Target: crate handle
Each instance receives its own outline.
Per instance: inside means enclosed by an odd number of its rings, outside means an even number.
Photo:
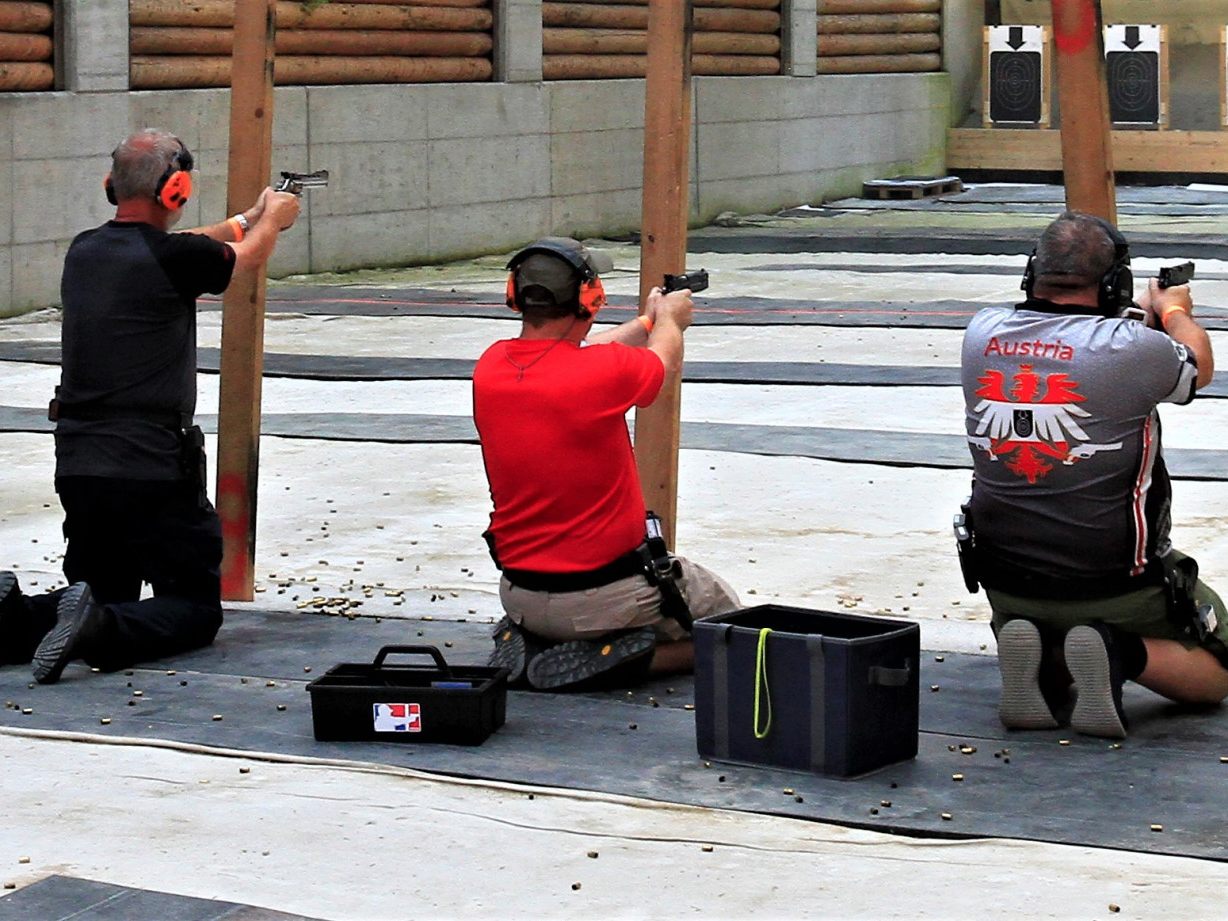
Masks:
[[[912,675],[912,660],[906,659],[903,668],[889,668],[881,666],[872,666],[869,670],[869,684],[885,687],[902,687],[907,685]]]
[[[436,666],[444,673],[445,677],[451,678],[451,670],[440,651],[435,645],[389,645],[381,648],[373,661],[373,666],[376,670],[383,666],[385,659],[391,654],[428,655],[433,658]]]
[[[755,687],[753,714],[754,723],[753,727],[755,738],[759,740],[765,739],[771,731],[772,713],[767,674],[767,663],[766,656],[768,635],[773,632],[770,628],[762,628],[759,632],[756,656]],[[761,691],[763,697],[766,720],[761,729],[760,707]]]

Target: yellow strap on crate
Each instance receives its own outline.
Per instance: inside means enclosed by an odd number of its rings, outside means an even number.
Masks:
[[[756,739],[765,739],[770,731],[772,718],[770,696],[767,680],[766,667],[766,642],[768,634],[773,631],[769,628],[762,628],[759,634],[756,662],[754,711],[754,734]],[[760,726],[760,698],[762,692],[766,720],[761,731]]]

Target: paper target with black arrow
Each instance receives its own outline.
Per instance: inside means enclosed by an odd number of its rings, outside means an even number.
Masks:
[[[1041,26],[1018,25],[989,26],[985,30],[986,57],[985,80],[986,94],[985,107],[986,121],[992,125],[1046,127],[1049,120],[1049,103],[1048,30]]]
[[[1166,70],[1164,28],[1159,25],[1116,24],[1105,27],[1106,77],[1112,123],[1117,126],[1140,127],[1167,127]]]

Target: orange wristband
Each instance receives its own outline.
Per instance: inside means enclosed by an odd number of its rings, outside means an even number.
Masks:
[[[1162,311],[1160,318],[1161,325],[1166,328],[1167,326],[1167,317],[1173,313],[1179,311],[1188,315],[1189,313],[1184,306],[1174,304],[1169,306]]]
[[[651,333],[655,324],[652,319],[645,315],[639,315],[637,318],[643,325],[647,333]]]
[[[244,229],[237,216],[228,218],[226,222],[231,229],[234,238],[234,242],[240,242],[244,239],[245,233]]]

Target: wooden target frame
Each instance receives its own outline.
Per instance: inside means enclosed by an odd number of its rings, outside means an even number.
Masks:
[[[982,121],[984,128],[1047,128],[1051,126],[1052,106],[1052,46],[1051,31],[1048,27],[1031,25],[1001,25],[984,27],[982,80],[983,92]],[[993,116],[993,56],[1011,52],[1039,56],[1039,114],[1036,120],[995,120]]]

